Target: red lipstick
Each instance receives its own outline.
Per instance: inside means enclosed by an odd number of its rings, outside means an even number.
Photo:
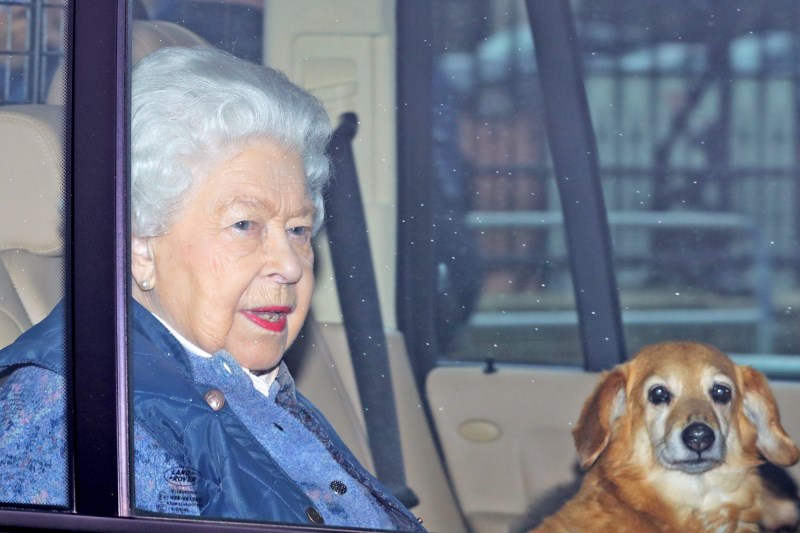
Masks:
[[[242,311],[245,317],[253,323],[260,327],[269,331],[280,332],[286,328],[287,320],[287,315],[292,312],[292,308],[285,306],[271,306],[269,307],[255,308]]]

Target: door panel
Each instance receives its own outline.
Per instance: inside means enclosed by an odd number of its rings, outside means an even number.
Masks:
[[[543,368],[499,365],[494,373],[485,373],[481,367],[440,367],[431,372],[427,381],[427,391],[434,420],[457,496],[467,520],[476,533],[506,532],[510,524],[524,513],[529,502],[545,493],[548,489],[573,478],[574,450],[570,433],[583,401],[593,388],[597,376],[577,370],[551,370]]]

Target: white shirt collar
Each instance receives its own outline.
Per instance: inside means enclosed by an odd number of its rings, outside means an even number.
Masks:
[[[269,398],[269,389],[271,385],[275,380],[280,366],[276,366],[273,370],[265,374],[257,375],[242,366],[242,368],[248,375],[251,379],[255,388],[265,396]],[[190,354],[205,358],[210,358],[214,356],[194,344],[178,332],[169,324],[154,312],[153,314]]]

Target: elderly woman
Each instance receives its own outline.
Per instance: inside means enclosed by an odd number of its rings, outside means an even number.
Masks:
[[[323,219],[322,191],[330,173],[325,147],[330,134],[329,120],[319,102],[277,72],[251,64],[212,48],[171,48],[152,54],[135,68],[132,81],[132,214],[131,271],[133,286],[131,353],[135,506],[142,512],[385,529],[422,530],[414,516],[359,464],[316,409],[296,391],[282,359],[307,317],[314,284],[312,239]],[[10,372],[0,390],[0,500],[67,504],[62,374],[59,308],[0,354],[0,371]],[[47,442],[37,454],[24,451],[35,442]],[[49,483],[31,474],[50,472]],[[31,402],[38,406],[35,414],[25,411]]]

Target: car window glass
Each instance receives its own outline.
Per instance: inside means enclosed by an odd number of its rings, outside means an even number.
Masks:
[[[131,12],[130,34],[132,67],[143,59],[165,47],[176,46],[180,47],[213,46],[252,62],[261,63],[263,41],[262,36],[263,2],[243,0],[226,2],[185,0],[173,1],[147,0],[136,5]],[[158,438],[158,429],[142,420],[141,409],[133,407],[131,417],[133,428],[131,439],[131,489],[133,513],[144,516],[154,514],[169,516],[198,517],[201,505],[197,490],[200,485],[209,483],[209,473],[200,470],[195,462],[181,460],[181,455],[163,447]],[[203,350],[189,341],[167,322],[155,318],[136,303],[131,303],[136,308],[132,312],[133,329],[161,330],[167,324],[171,334],[161,335],[170,339],[172,350]],[[140,406],[147,401],[141,391],[150,378],[134,360],[142,357],[140,343],[132,342],[133,353],[129,360],[131,405]],[[224,406],[226,399],[220,390],[209,387],[208,398],[216,410]],[[155,420],[158,414],[182,401],[187,394],[184,389],[182,396],[178,394],[152,415]],[[140,279],[134,274],[134,281],[145,290],[156,290],[146,283],[156,284],[152,278]],[[205,512],[207,517],[221,519],[237,518],[236,514]],[[225,363],[227,369],[235,368],[235,362]],[[146,324],[142,324],[142,314],[148,314]]]
[[[432,110],[435,184],[433,204],[436,265],[437,332],[440,350],[449,358],[568,364],[581,364],[576,313],[558,195],[547,145],[541,95],[524,3],[517,1],[495,0],[488,2],[443,1],[434,3],[433,82]]]
[[[797,1],[777,2],[766,12],[747,2],[634,2],[615,0],[574,3],[589,103],[597,139],[603,185],[614,242],[615,264],[629,351],[633,352],[644,344],[667,338],[704,340],[732,354],[762,357],[798,354],[796,247],[798,243],[797,192],[797,98],[800,67]],[[791,359],[770,358],[791,374]]]
[[[133,14],[131,37],[133,62],[131,118],[132,288],[129,370],[131,504],[134,515],[358,527],[416,530],[418,521],[356,460],[318,409],[301,396],[282,360],[285,348],[294,340],[310,307],[317,240],[311,238],[322,222],[322,178],[327,175],[324,153],[328,140],[328,110],[322,97],[303,94],[282,77],[255,67],[264,63],[264,15],[274,2],[241,0],[233,1],[144,2]],[[145,186],[186,176],[194,180],[184,191],[171,215],[153,224],[156,213],[141,215],[155,196]],[[314,81],[273,62],[293,82],[309,90]],[[337,36],[336,31],[304,31],[301,42]],[[282,3],[269,13],[296,18],[292,3]],[[293,62],[294,41],[286,37],[284,61]],[[175,76],[185,76],[196,83],[175,89]],[[308,62],[330,75],[325,62]],[[148,164],[174,155],[170,163]]]
[[[614,260],[628,352],[660,339],[691,338],[712,343],[748,362],[759,361],[785,376],[797,373],[791,360],[781,356],[797,353],[795,249],[797,242],[796,195],[796,98],[798,78],[797,2],[780,2],[767,14],[744,2],[664,3],[611,0],[600,2],[573,1],[586,92],[597,142],[600,172],[614,248]],[[449,358],[580,364],[581,358],[560,207],[548,155],[532,38],[523,2],[501,0],[480,3],[436,2],[433,121],[436,176],[437,324],[440,344]]]
[[[64,74],[66,7],[65,1],[26,1],[0,2],[0,185],[0,472],[0,505],[32,505],[63,508],[70,506],[69,461],[67,447],[67,405],[65,321],[65,307],[60,303],[65,293],[66,198],[65,194],[67,139],[64,99]]]
[[[263,53],[263,32],[264,0],[143,0],[142,7],[133,12],[133,18],[170,21],[200,36],[212,45],[232,53],[237,56],[258,63],[262,63]]]

